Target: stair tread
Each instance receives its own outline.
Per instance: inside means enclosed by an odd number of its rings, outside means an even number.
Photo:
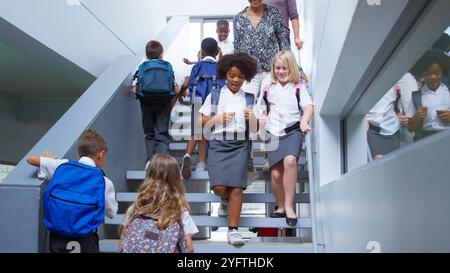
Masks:
[[[246,241],[246,244],[242,247],[235,247],[230,245],[224,241],[215,241],[207,240],[193,241],[194,249],[194,253],[313,253],[313,243],[305,243],[295,242],[289,239],[296,239],[298,242],[298,238],[268,238],[258,237]],[[118,252],[118,248],[119,240],[113,239],[108,239],[104,240],[100,240],[100,251],[112,253]],[[277,240],[273,241],[272,239],[281,239],[283,240]],[[288,239],[284,243],[283,239]]]
[[[297,226],[293,227],[287,225],[285,218],[276,218],[254,217],[241,217],[239,223],[239,227],[256,227],[265,228],[263,227],[272,228],[312,228],[311,218],[299,218]],[[228,218],[223,217],[201,216],[192,215],[193,220],[198,227],[206,227],[204,226],[212,227],[210,226],[224,227],[228,226]],[[105,218],[105,224],[112,225],[121,225],[125,217],[126,216],[122,214],[118,214],[114,219]]]
[[[220,202],[220,198],[214,194],[210,193],[186,193],[186,198],[189,203],[205,203],[212,202],[216,203]],[[275,201],[274,195],[271,193],[267,194],[263,193],[244,193],[244,203],[274,203]],[[116,198],[118,202],[134,202],[138,194],[129,192],[130,193],[123,192],[121,193],[117,193]],[[305,193],[296,194],[294,201],[297,203],[309,203],[309,194]]]
[[[145,171],[127,171],[126,174],[126,178],[129,180],[143,180],[145,177]],[[191,178],[187,180],[209,180],[209,176],[207,171],[192,171],[192,173]],[[257,170],[257,180],[270,180],[271,178],[270,174],[266,173],[261,170]],[[305,171],[301,170],[299,171],[298,172],[298,179],[304,179],[308,178],[308,171]]]

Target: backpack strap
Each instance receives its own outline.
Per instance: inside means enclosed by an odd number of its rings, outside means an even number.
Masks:
[[[195,95],[197,92],[198,84],[200,77],[201,76],[197,76],[194,81],[193,86],[193,90],[191,94],[190,95],[190,101],[192,105],[194,100]]]
[[[412,92],[412,98],[413,104],[416,110],[417,111],[421,106],[422,108],[422,95],[420,90],[418,91],[416,91]]]
[[[185,239],[184,226],[182,222],[183,221],[178,222],[178,223],[180,230],[177,242],[177,246],[176,246],[178,253],[185,253],[188,251],[187,248]]]
[[[248,93],[245,92],[245,96],[246,106],[248,108],[253,109],[255,101],[255,97],[254,94]],[[246,139],[249,139],[249,133],[250,129],[249,122],[248,120],[245,121],[246,125],[246,130],[245,135]]]
[[[218,88],[217,76],[215,75],[213,75],[212,80],[212,87],[216,89]]]
[[[220,90],[218,89],[213,89],[211,92],[211,116],[215,116],[217,113],[218,109],[218,105],[220,97]]]
[[[266,104],[266,108],[267,114],[268,115],[270,111],[270,105],[268,100],[268,96],[271,89],[273,85],[273,83],[272,83],[268,85],[263,89],[263,98]],[[297,82],[299,83],[295,83],[294,87],[296,90],[296,94],[297,104],[298,108],[302,115],[303,115],[303,110],[300,105],[300,93],[302,90],[302,86],[301,82]]]
[[[422,107],[422,92],[419,90],[417,91],[412,92],[412,101],[416,111],[421,107]],[[414,141],[417,141],[422,138],[423,124],[421,123],[417,131],[415,132]]]
[[[394,103],[394,110],[396,114],[399,114],[401,112],[398,106],[399,102],[401,98],[401,89],[399,84],[395,84],[397,85],[394,85],[393,89],[396,96],[396,99]]]
[[[255,100],[255,98],[254,94],[249,93],[245,93],[246,107],[252,109],[253,109]]]
[[[268,97],[271,87],[272,89],[273,83],[271,83],[269,84],[268,85],[264,87],[263,92],[263,97],[264,101],[266,104],[266,109],[267,115],[269,114],[270,110],[270,105],[268,99]]]
[[[296,91],[297,106],[299,111],[300,111],[302,117],[303,115],[303,110],[301,106],[300,105],[300,93],[302,90],[302,86],[301,82],[298,82],[297,84],[296,82],[294,87]]]

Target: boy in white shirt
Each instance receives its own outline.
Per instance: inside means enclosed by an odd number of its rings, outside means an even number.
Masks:
[[[92,167],[101,168],[105,165],[105,159],[107,151],[106,142],[101,134],[93,130],[85,130],[80,136],[78,140],[78,149],[79,163]],[[67,249],[69,243],[74,241],[79,243],[81,252],[92,253],[99,252],[99,239],[96,229],[90,236],[82,238],[70,238],[50,231],[49,243],[50,251],[54,253],[68,253],[71,249]],[[58,159],[50,152],[45,152],[41,155],[30,156],[27,160],[28,163],[39,168],[38,177],[47,180],[51,180],[58,167],[63,164],[70,161],[66,159]],[[115,192],[113,182],[104,176],[105,188],[105,202],[104,206],[105,210],[105,215],[111,219],[115,217],[118,209],[118,205],[115,196]]]
[[[222,56],[232,54],[234,53],[234,45],[232,41],[228,40],[229,32],[230,34],[229,22],[226,20],[219,20],[217,23],[217,27],[216,32],[218,35],[218,45],[221,50]]]

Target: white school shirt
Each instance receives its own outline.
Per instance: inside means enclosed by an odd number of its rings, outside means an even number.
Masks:
[[[187,234],[194,235],[198,233],[199,231],[196,225],[188,211],[184,211],[182,214],[181,219],[183,226],[184,233]],[[124,226],[129,224],[129,216],[134,206],[134,204],[128,208],[125,218],[122,224]]]
[[[104,176],[105,182],[105,215],[110,218],[114,218],[116,214],[118,209],[118,205],[115,194],[114,186],[111,180]],[[58,166],[69,161],[70,160],[64,159],[56,159],[41,157],[40,160],[40,165],[38,175],[39,178],[47,180],[51,179]],[[89,166],[96,167],[95,162],[91,158],[87,157],[83,157],[78,161],[81,163]]]
[[[380,134],[387,136],[393,135],[399,130],[401,126],[394,109],[395,104],[397,97],[396,91],[392,87],[380,100],[369,112],[366,116],[366,120],[371,124],[381,128]]]
[[[450,110],[450,92],[445,84],[441,84],[439,88],[435,92],[430,90],[425,84],[422,90],[422,106],[428,106],[428,114],[423,124],[423,131],[440,131],[450,129],[450,124],[445,124],[439,119],[437,115],[436,110]],[[412,118],[415,114],[417,110],[415,108],[412,99],[407,110],[407,116]]]
[[[220,135],[224,132],[229,133],[245,133],[246,129],[246,125],[244,113],[246,106],[245,92],[241,89],[235,94],[232,93],[226,85],[221,89],[216,115],[219,115],[225,113],[235,113],[234,117],[224,128],[222,123],[216,124],[214,132],[213,130],[213,135]],[[212,109],[211,108],[211,94],[209,94],[199,112],[205,116],[211,116]],[[255,114],[255,107],[253,107],[254,112]]]
[[[278,82],[271,86],[267,99],[268,99],[270,106],[270,111],[267,120],[266,129],[272,134],[276,136],[285,136],[285,129],[291,127],[302,119],[297,102],[295,83],[287,83],[284,87]],[[300,101],[299,105],[303,108],[309,105],[313,106],[312,100],[305,86],[302,84],[300,92]],[[260,117],[267,110],[266,103],[263,98],[264,96],[264,90],[262,89],[257,103],[258,117]]]
[[[223,56],[231,54],[235,53],[234,52],[234,43],[228,39],[227,39],[223,41],[218,41],[218,45],[221,50]]]

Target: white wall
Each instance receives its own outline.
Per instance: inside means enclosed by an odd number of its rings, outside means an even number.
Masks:
[[[448,215],[450,204],[450,192],[448,158],[450,151],[450,132],[445,132],[426,139],[422,142],[387,156],[384,160],[371,163],[367,166],[358,169],[340,179],[321,188],[321,200],[325,225],[325,242],[327,252],[370,252],[367,247],[370,242],[376,242],[381,248],[381,253],[396,252],[450,252],[450,238],[448,234],[450,223]]]
[[[129,1],[117,0],[110,0],[106,1],[96,0],[82,0],[82,2],[122,40],[136,53],[143,52],[146,44],[149,40],[155,39],[166,23],[166,17],[158,2],[154,0],[133,0]]]
[[[141,46],[145,47],[145,41],[154,36],[161,30],[165,22],[165,15],[156,6],[155,0],[139,1],[138,5],[134,7],[129,1],[82,1],[94,15],[94,17],[84,6],[75,4],[70,5],[67,3],[77,3],[73,0],[68,1],[58,0],[37,1],[21,0],[5,0],[1,2],[0,16],[21,30],[80,67],[95,76],[101,74],[108,65],[120,55],[130,55]],[[101,20],[107,27],[101,24],[97,18]]]
[[[164,13],[168,16],[175,16],[179,15],[190,16],[232,16],[236,14],[247,6],[248,6],[248,0],[192,0],[188,1],[182,0],[156,0]]]
[[[304,0],[303,7],[304,18],[303,22],[305,46],[302,55],[302,63],[306,72],[310,77],[316,110],[315,123],[316,150],[318,151],[318,171],[317,178],[321,185],[339,178],[341,174],[340,127],[338,116],[321,116],[322,105],[329,91],[343,48],[351,22],[359,0],[348,0],[344,1],[334,0]]]

